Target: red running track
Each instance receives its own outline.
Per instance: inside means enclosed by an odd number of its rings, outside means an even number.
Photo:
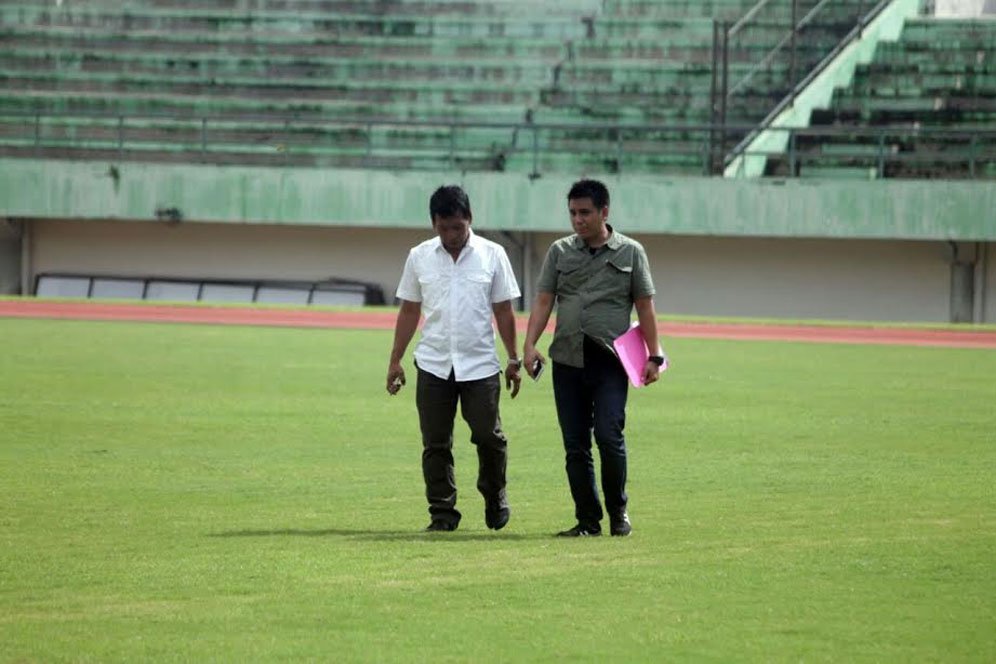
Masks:
[[[153,305],[98,302],[72,302],[17,299],[0,301],[0,317],[122,321],[247,325],[310,328],[393,329],[396,313],[389,311],[364,312],[169,305]],[[678,322],[662,322],[659,327],[663,336],[744,340],[798,341],[806,342],[903,345],[996,349],[996,331],[900,328],[864,326],[838,326]]]

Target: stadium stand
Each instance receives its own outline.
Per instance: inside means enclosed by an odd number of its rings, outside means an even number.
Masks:
[[[767,173],[774,175],[797,175],[805,177],[856,177],[953,178],[996,177],[996,20],[958,20],[923,18],[906,22],[899,41],[879,43],[872,63],[859,67],[850,86],[836,90],[830,107],[813,112],[811,129],[796,132],[792,152],[768,160]]]
[[[700,173],[712,169],[715,135],[703,128],[716,122],[716,19],[729,27],[756,3],[748,0],[591,0],[551,2],[448,0],[442,2],[367,0],[153,0],[117,2],[106,0],[18,0],[0,5],[0,78],[6,91],[0,101],[3,154],[65,158],[110,158],[181,162],[375,168],[598,172]],[[796,3],[799,16],[816,13],[798,37],[791,66],[782,56],[759,68],[757,64],[783,40],[793,19],[788,3],[776,3],[740,31],[724,52],[729,80],[749,82],[723,104],[722,124],[747,127],[764,117],[806,69],[814,65],[838,42],[869,3],[847,0],[829,3],[807,0]],[[722,145],[735,141],[745,130],[725,136]]]
[[[507,142],[508,128],[454,128],[453,121],[520,121],[540,86],[529,78],[546,75],[546,61],[581,24],[569,15],[531,22],[504,13],[496,20],[497,5],[466,3],[290,2],[233,3],[220,0],[212,3],[168,2],[42,4],[22,3],[1,7],[8,37],[2,65],[5,86],[20,93],[3,103],[8,110],[44,110],[34,130],[47,146],[80,148],[72,156],[91,157],[134,149],[140,158],[168,161],[200,160],[227,163],[416,168],[444,167],[491,168],[492,145]],[[509,66],[508,56],[522,50],[523,65]],[[32,140],[22,121],[21,139]]]
[[[590,168],[612,172],[636,169],[641,172],[668,173],[707,173],[719,170],[727,148],[739,141],[787,95],[797,81],[833,49],[869,7],[849,0],[832,3],[807,1],[792,3],[689,3],[622,0],[608,3],[595,26],[596,35],[578,46],[565,67],[564,84],[543,96],[548,107],[566,107],[574,118],[596,117],[616,124],[611,129],[594,131],[561,130],[551,152],[562,155],[561,170],[570,164],[571,155],[591,151],[607,155],[600,164],[585,164]],[[792,24],[805,20],[790,51],[785,47]],[[719,140],[714,132],[702,128],[722,126]]]
[[[471,190],[482,229],[509,249],[528,301],[548,234],[564,232],[566,221],[552,210],[571,180],[584,174],[612,181],[614,213],[664,261],[662,307],[682,314],[991,322],[996,290],[991,263],[996,186],[992,166],[991,22],[917,20],[918,0],[7,0],[0,4],[0,193],[5,221],[0,227],[0,288],[30,294],[290,302],[379,301],[396,286],[398,255],[426,232],[425,193],[443,181],[460,182]],[[331,275],[364,285],[363,291],[323,280]],[[963,182],[925,182],[938,176]]]

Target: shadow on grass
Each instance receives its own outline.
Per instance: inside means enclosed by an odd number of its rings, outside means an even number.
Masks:
[[[274,529],[272,530],[242,530],[211,533],[207,536],[217,538],[254,538],[277,537],[339,537],[359,540],[380,541],[450,541],[459,542],[493,540],[510,540],[515,541],[548,539],[553,534],[535,533],[526,534],[510,532],[499,533],[483,532],[439,532],[383,530],[335,529]]]

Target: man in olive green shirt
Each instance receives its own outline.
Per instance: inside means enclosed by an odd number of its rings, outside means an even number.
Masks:
[[[645,251],[639,243],[619,233],[608,224],[609,194],[604,184],[595,180],[581,180],[573,185],[568,195],[568,207],[575,234],[555,241],[547,252],[528,324],[523,358],[527,372],[532,376],[545,359],[535,348],[556,302],[558,309],[555,333],[550,349],[556,407],[566,454],[566,470],[575,507],[576,526],[557,534],[571,537],[600,535],[603,512],[596,485],[591,440],[593,430],[601,461],[601,483],[612,536],[630,535],[626,488],[627,462],[624,432],[628,377],[613,349],[612,341],[629,329],[631,311],[636,307],[640,328],[648,349],[659,349],[653,297],[655,292]],[[652,354],[643,370],[643,384],[657,382],[663,357]]]

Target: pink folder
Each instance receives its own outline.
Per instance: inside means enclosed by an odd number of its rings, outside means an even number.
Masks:
[[[613,345],[632,385],[638,388],[643,386],[643,371],[650,353],[648,352],[646,344],[638,322],[634,322],[628,331],[614,340]],[[657,354],[664,356],[665,360],[659,370],[664,371],[668,368],[668,359],[659,347]]]

